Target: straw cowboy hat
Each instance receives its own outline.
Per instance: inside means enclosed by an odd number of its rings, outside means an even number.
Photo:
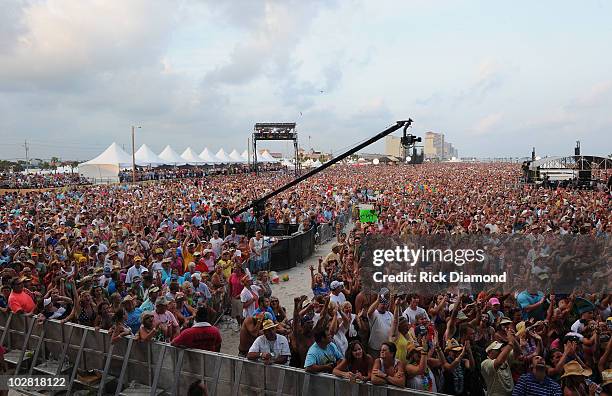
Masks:
[[[278,327],[277,326],[277,324],[276,324],[271,320],[268,319],[263,321],[262,330],[266,330],[274,328]]]
[[[605,386],[611,383],[612,383],[612,369],[607,369],[602,372],[602,386]]]
[[[569,376],[581,376],[588,377],[592,374],[592,370],[590,369],[585,369],[576,361],[572,361],[564,365],[564,374],[560,377],[563,378]]]
[[[449,351],[450,350],[459,352],[462,351],[463,347],[456,339],[452,338],[448,340],[446,346],[445,351]]]

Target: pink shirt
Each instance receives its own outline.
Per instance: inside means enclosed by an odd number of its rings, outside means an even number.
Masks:
[[[168,324],[174,327],[178,327],[179,326],[178,322],[175,317],[171,312],[167,311],[163,314],[160,314],[156,311],[154,311],[153,320],[153,327],[154,327],[158,324]]]
[[[239,298],[243,288],[244,288],[239,276],[234,273],[233,272],[229,279],[230,288],[230,292],[231,296],[235,298]],[[240,275],[243,276],[245,275]]]

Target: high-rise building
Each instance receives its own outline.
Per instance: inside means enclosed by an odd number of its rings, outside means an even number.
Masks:
[[[430,132],[425,132],[424,147],[424,153],[426,159],[434,159],[441,160],[450,159],[453,157],[458,157],[458,150],[449,142],[445,140],[445,135],[441,133]]]
[[[394,156],[398,158],[403,158],[403,148],[401,144],[401,138],[394,136],[387,136],[385,139],[385,155]]]

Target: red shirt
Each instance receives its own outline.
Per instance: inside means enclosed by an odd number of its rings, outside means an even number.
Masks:
[[[209,271],[208,267],[204,261],[205,260],[201,259],[197,261],[196,264],[194,271],[204,273],[208,273]]]
[[[220,351],[222,339],[219,330],[215,327],[206,322],[197,322],[190,328],[184,329],[172,342],[173,346],[205,350],[216,352]]]
[[[242,291],[244,287],[240,279],[240,277],[244,276],[244,274],[243,274],[239,276],[235,273],[232,273],[229,279],[230,289],[230,293],[231,297],[238,298],[239,298]]]
[[[8,299],[8,305],[12,312],[16,313],[23,310],[23,313],[29,313],[33,312],[36,306],[32,298],[28,293],[24,291],[17,293],[14,291],[12,291]]]

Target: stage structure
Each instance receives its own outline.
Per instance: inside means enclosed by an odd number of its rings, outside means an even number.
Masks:
[[[544,182],[554,184],[566,184],[571,182],[581,185],[591,185],[598,183],[605,183],[609,181],[612,176],[612,159],[603,157],[579,155],[559,157],[549,157],[537,160],[528,161],[523,163],[523,177],[525,182],[539,184]]]
[[[269,140],[283,141],[292,140],[294,144],[294,160],[295,176],[297,177],[299,173],[298,146],[298,137],[296,129],[296,123],[256,123],[254,127],[253,138],[253,160],[255,172],[258,173],[257,148],[257,140],[271,141]]]

